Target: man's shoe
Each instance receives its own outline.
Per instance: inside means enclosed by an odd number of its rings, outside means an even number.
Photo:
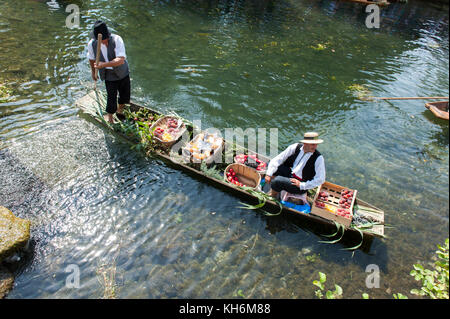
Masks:
[[[116,114],[117,118],[121,121],[123,121],[127,118],[126,117],[124,114],[120,113],[117,112]]]

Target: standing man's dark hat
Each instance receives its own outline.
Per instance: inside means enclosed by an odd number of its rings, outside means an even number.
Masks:
[[[103,34],[102,35],[102,39],[104,40],[109,38],[111,34],[108,29],[106,23],[100,20],[99,20],[95,22],[94,27],[93,33],[94,39],[97,39],[99,33]]]

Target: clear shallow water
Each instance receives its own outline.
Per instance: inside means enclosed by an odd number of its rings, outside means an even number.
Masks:
[[[81,29],[65,29],[65,3],[58,9],[37,1],[0,1],[1,82],[6,81],[13,91],[13,101],[0,104],[0,179],[5,186],[0,194],[0,204],[33,221],[34,252],[20,270],[9,298],[95,298],[104,295],[97,273],[103,265],[115,270],[119,298],[219,298],[236,296],[239,290],[249,298],[313,298],[318,270],[327,273],[329,281],[341,284],[346,298],[359,298],[364,291],[376,298],[390,298],[395,291],[406,294],[417,285],[408,274],[413,263],[429,261],[437,244],[448,238],[448,151],[449,139],[448,124],[434,119],[424,107],[424,101],[367,102],[357,99],[347,88],[353,84],[366,85],[374,96],[448,96],[448,14],[415,2],[385,8],[380,31],[365,29],[362,7],[330,1],[302,1],[255,5],[250,2],[182,3],[175,5],[154,1],[133,3],[97,1],[81,3]],[[358,251],[354,254],[341,250],[345,246],[320,244],[321,238],[292,220],[238,209],[239,199],[172,168],[157,159],[143,157],[120,138],[94,123],[74,107],[74,101],[92,88],[85,48],[92,23],[100,16],[124,38],[132,74],[134,100],[165,112],[173,111],[190,120],[202,120],[202,127],[278,128],[280,151],[308,130],[319,131],[326,142],[319,147],[326,158],[327,180],[358,189],[362,199],[386,210],[386,222],[396,227],[386,230],[388,240],[374,240],[369,252]],[[381,267],[381,289],[365,288],[365,266],[375,263]],[[81,289],[67,289],[65,267],[76,263],[81,269]],[[321,43],[325,50],[314,50]]]

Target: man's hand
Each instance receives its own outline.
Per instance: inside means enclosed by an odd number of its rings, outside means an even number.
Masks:
[[[270,183],[272,179],[272,176],[270,176],[266,175],[265,178],[266,183]]]
[[[291,178],[290,180],[293,186],[294,185],[298,187],[300,187],[300,182],[299,180],[295,178]]]
[[[107,66],[104,65],[107,63],[103,62],[99,61],[98,65],[97,63],[94,63],[94,68],[97,69],[101,69]]]

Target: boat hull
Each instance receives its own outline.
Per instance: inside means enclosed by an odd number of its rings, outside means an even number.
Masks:
[[[448,105],[449,101],[440,101],[436,102],[430,102],[425,104],[425,107],[428,109],[437,117],[448,121],[449,119]]]
[[[224,181],[213,178],[205,174],[200,170],[182,163],[175,161],[169,156],[161,152],[156,151],[155,154],[171,166],[177,169],[181,169],[192,176],[209,183],[244,200],[253,205],[260,203],[257,197],[236,186],[230,184]],[[285,206],[283,206],[279,216],[281,216],[296,220],[301,228],[305,227],[309,230],[319,235],[334,233],[336,230],[336,224],[331,221],[315,215],[303,213]],[[383,220],[383,224],[374,226],[370,231],[363,230],[364,240],[362,247],[367,247],[371,242],[374,237],[384,237],[384,212],[376,207],[357,198],[356,203],[362,206],[368,207],[379,212],[379,220]],[[91,103],[96,103],[95,93],[92,92],[76,101],[76,106],[85,111],[89,108],[85,107]],[[345,244],[345,238],[350,239],[349,242],[356,240],[361,240],[361,232],[348,226],[345,231],[343,240]],[[262,208],[265,212],[275,214],[280,212],[280,207],[278,203],[268,200]],[[162,115],[161,113],[149,107],[131,103],[130,110],[134,112],[144,108],[156,115]],[[114,130],[116,133],[133,142],[129,137]],[[92,116],[98,123],[105,124],[98,117]],[[268,160],[268,158],[258,155],[262,159]]]

